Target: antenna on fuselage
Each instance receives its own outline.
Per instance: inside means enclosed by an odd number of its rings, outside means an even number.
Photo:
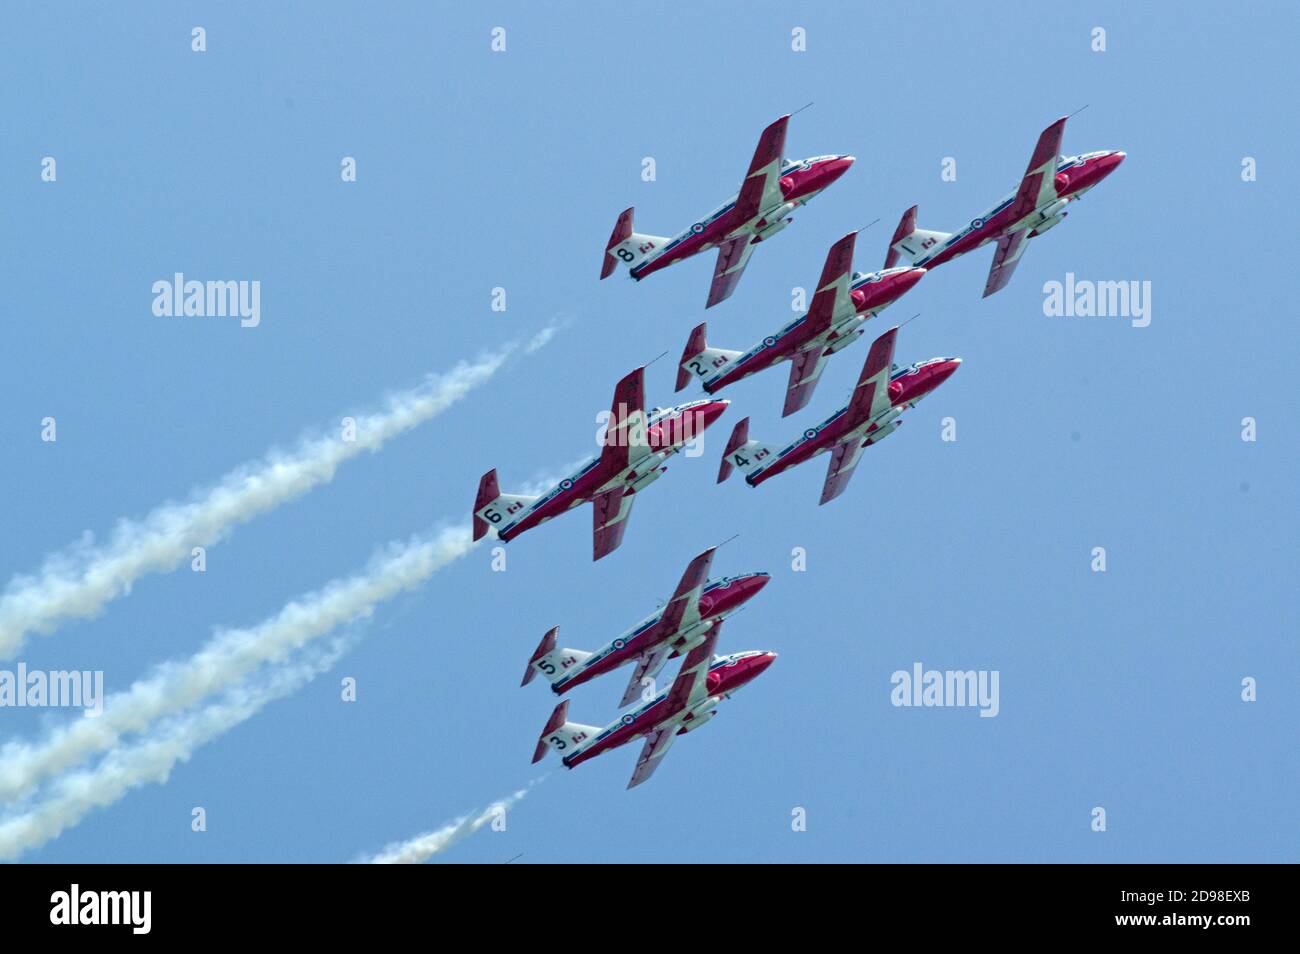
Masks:
[[[1072,113],[1067,116],[1066,119],[1072,118],[1088,108],[1089,104],[1085,104],[1085,105],[1076,110]]]
[[[668,354],[668,351],[664,351],[659,355],[645,364],[642,368],[646,368],[653,364]]]
[[[880,219],[878,216],[876,219],[864,226],[856,230],[856,233],[860,234],[860,233],[864,232],[869,229],[880,221]]]
[[[803,106],[789,114],[791,117],[807,109],[814,105],[813,101]]]
[[[901,323],[898,327],[900,329],[915,319],[915,318],[920,317],[921,313],[917,313],[912,316]]]

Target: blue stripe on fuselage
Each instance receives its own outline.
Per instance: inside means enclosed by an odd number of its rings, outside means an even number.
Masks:
[[[847,404],[821,423],[810,429],[815,432],[811,437],[806,429],[795,441],[779,451],[773,460],[769,463],[761,466],[746,476],[746,481],[756,478],[766,470],[778,463],[795,450],[809,441],[816,440],[826,428],[845,414],[849,408]],[[906,375],[915,373],[920,363],[890,372],[890,383]]]
[[[692,225],[675,236],[660,250],[658,254],[631,268],[629,272],[635,279],[648,266],[691,237],[704,231],[721,217],[736,207],[738,195],[704,218],[696,221]],[[802,162],[793,162],[783,166],[777,177],[782,177],[801,166]],[[694,225],[703,225],[699,232],[695,231]]]
[[[594,653],[577,668],[554,682],[552,687],[557,690],[597,663],[615,652],[622,651],[662,620],[662,611],[639,625],[629,635],[617,637],[625,643],[621,649],[616,649],[613,641]],[[720,578],[707,582],[701,591],[701,596],[720,588],[725,588],[738,579],[748,578],[754,574],[748,574],[741,576]]]
[[[933,252],[913,262],[914,267],[925,267],[926,263],[946,251],[953,245],[977,230],[968,225],[964,229],[952,235],[946,240]],[[985,224],[1006,208],[1010,206],[1018,193],[1012,194],[992,209],[977,218]],[[1066,161],[1057,164],[1057,174],[1068,168],[1081,164],[1081,160],[1075,156]]]
[[[771,348],[775,348],[792,333],[807,321],[807,311],[804,314],[787,324],[774,335],[766,337],[733,361],[725,365],[710,377],[704,379],[702,385],[706,389],[720,379],[733,373],[755,359],[759,355]],[[850,283],[850,292],[875,282],[879,272],[868,273],[858,280]],[[774,341],[770,346],[765,343],[770,337]]]
[[[601,731],[588,743],[562,760],[565,765],[570,765],[570,760],[620,730],[634,725],[655,708],[666,701],[672,687],[663,690],[651,701],[627,713]],[[731,657],[722,657],[710,664],[708,672],[724,667]],[[643,731],[650,731],[658,720],[650,720],[649,727]]]
[[[498,529],[498,535],[505,533],[526,519],[537,510],[561,494],[569,492],[578,482],[600,464],[600,458],[595,458],[574,474],[561,480],[557,485],[527,508],[519,518]],[[562,488],[565,479],[572,485],[568,488]]]

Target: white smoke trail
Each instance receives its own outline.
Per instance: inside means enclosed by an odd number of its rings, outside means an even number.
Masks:
[[[270,667],[266,673],[230,688],[217,702],[166,721],[143,739],[107,754],[94,768],[61,776],[52,786],[52,792],[40,802],[0,821],[0,859],[11,859],[54,838],[83,819],[90,811],[113,804],[133,789],[149,783],[165,783],[176,763],[189,760],[195,749],[249,719],[269,703],[290,694],[333,666],[350,645],[350,638],[340,637],[327,647],[317,647],[290,662]]]
[[[518,790],[511,795],[494,803],[481,812],[468,814],[436,830],[418,835],[406,841],[390,844],[373,857],[362,859],[363,863],[378,864],[418,864],[426,862],[433,856],[446,850],[457,842],[476,832],[525,796],[528,788]]]
[[[283,660],[292,652],[340,627],[370,615],[378,604],[416,586],[443,567],[474,549],[469,529],[461,526],[389,546],[379,553],[361,573],[332,582],[285,605],[279,612],[252,627],[220,630],[196,654],[185,660],[163,663],[125,690],[107,697],[100,717],[81,717],[51,730],[38,742],[10,741],[0,748],[0,799],[11,800],[28,795],[43,781],[113,747],[128,733],[145,731],[153,723],[183,711],[240,681],[265,663]]]
[[[375,452],[389,440],[443,412],[493,376],[521,346],[511,344],[474,362],[462,362],[445,373],[431,376],[419,386],[391,396],[382,412],[356,418],[355,441],[332,435],[306,438],[291,452],[272,451],[224,476],[216,485],[193,492],[186,503],[165,502],[141,519],[120,521],[107,544],[77,543],[47,557],[38,574],[14,576],[0,596],[0,660],[16,654],[29,632],[49,634],[63,621],[93,617],[110,601],[127,593],[135,581],[146,574],[173,570],[191,556],[192,547],[210,545],[223,539],[233,528],[332,479],[338,465],[365,451]],[[552,325],[521,347],[524,354],[531,354],[550,340],[556,330]]]
[[[146,731],[153,723],[188,709],[246,677],[264,663],[282,660],[290,653],[348,623],[369,616],[379,604],[423,583],[429,576],[468,553],[476,546],[467,527],[451,527],[438,532],[387,545],[360,573],[334,581],[285,605],[278,613],[251,627],[218,630],[202,649],[188,659],[160,664],[124,691],[109,695],[98,718],[79,717],[47,731],[39,741],[8,740],[0,749],[0,801],[13,801],[30,795],[42,782],[118,744],[125,735]],[[541,492],[549,479],[540,477],[530,480],[525,492]]]

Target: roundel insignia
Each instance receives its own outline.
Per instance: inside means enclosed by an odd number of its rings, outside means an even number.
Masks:
[[[691,226],[691,231],[696,234],[699,234],[703,232],[705,227],[702,223],[696,223]]]
[[[977,218],[972,221],[971,226],[974,229],[979,229],[983,227],[985,223],[982,218]]]
[[[566,478],[560,482],[560,488],[564,490],[572,489],[573,484],[573,480]]]
[[[764,337],[764,346],[770,348],[775,346],[776,342],[776,338],[772,336]]]
[[[635,720],[635,716],[629,713],[623,715],[620,720],[623,725],[631,725]]]
[[[614,640],[612,646],[617,650],[621,650],[626,647],[626,643],[624,639],[619,638]]]
[[[817,435],[817,431],[810,428],[804,432],[805,439],[814,439]]]

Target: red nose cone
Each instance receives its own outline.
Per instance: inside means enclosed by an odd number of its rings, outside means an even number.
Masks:
[[[943,363],[937,377],[936,385],[944,382],[955,372],[962,362],[961,358],[952,358]]]
[[[925,274],[925,268],[913,268],[887,277],[880,283],[882,287],[880,297],[880,304],[892,302],[896,300],[917,284]]]
[[[736,581],[731,586],[739,588],[739,602],[744,602],[750,599],[766,586],[771,578],[765,574],[756,574]]]
[[[746,685],[768,668],[776,657],[774,652],[762,652],[762,653],[733,660],[714,672],[719,675],[719,684],[717,688],[728,694]],[[711,680],[715,673],[710,673]]]
[[[824,182],[823,188],[840,178],[854,163],[855,158],[851,156],[842,156],[835,159],[829,160],[822,165],[822,175]]]
[[[710,402],[700,407],[698,413],[698,417],[701,431],[709,426],[720,417],[730,403],[728,400],[719,400]]]
[[[920,281],[926,270],[922,268],[909,268],[880,278],[876,281],[864,284],[852,293],[856,310],[861,313],[880,309],[898,299]]]
[[[1098,180],[1107,176],[1111,173],[1123,162],[1126,157],[1125,153],[1121,151],[1117,151],[1109,154],[1099,159],[1097,164],[1099,168],[1098,176]]]
[[[923,278],[926,272],[925,268],[913,268],[898,276],[898,282],[902,292],[909,290]]]

